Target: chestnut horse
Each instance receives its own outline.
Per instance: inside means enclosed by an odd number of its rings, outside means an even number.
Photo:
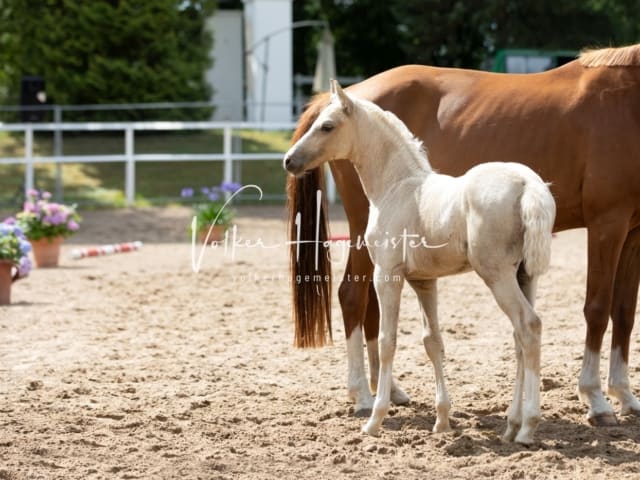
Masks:
[[[346,89],[353,95],[375,103],[398,116],[428,148],[429,158],[435,170],[454,176],[462,175],[470,168],[486,160],[516,162],[528,165],[549,183],[557,204],[555,231],[586,226],[588,233],[588,271],[584,314],[587,326],[584,355],[578,385],[579,396],[589,407],[587,418],[592,425],[616,425],[616,416],[600,387],[600,354],[603,338],[611,316],[613,329],[607,391],[621,403],[621,414],[640,414],[640,403],[630,389],[628,370],[630,335],[633,327],[640,276],[640,44],[627,47],[587,51],[574,61],[544,73],[518,75],[422,66],[402,66],[379,74]],[[317,168],[302,178],[289,177],[290,239],[310,241],[292,243],[291,258],[295,344],[300,347],[322,346],[331,335],[329,264],[326,208],[316,193],[323,188],[323,171]],[[369,360],[372,390],[376,388],[378,372],[378,306],[371,281],[373,266],[366,249],[351,249],[339,295],[347,339],[350,394],[359,390],[352,382],[364,373],[363,326]],[[364,235],[368,216],[368,203],[355,170],[349,161],[338,159],[329,163],[348,218],[351,239]],[[292,141],[299,140],[328,102],[327,95],[314,97],[299,122]],[[394,403],[405,403],[409,399],[398,389]]]

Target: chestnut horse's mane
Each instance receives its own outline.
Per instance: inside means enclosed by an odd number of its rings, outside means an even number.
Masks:
[[[587,67],[616,66],[635,66],[640,67],[640,44],[617,48],[590,49],[582,51],[579,57],[579,61],[582,66]]]

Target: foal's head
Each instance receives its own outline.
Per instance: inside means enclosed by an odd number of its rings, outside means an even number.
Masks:
[[[350,158],[356,137],[353,115],[355,104],[342,89],[336,80],[331,80],[331,101],[322,111],[306,133],[289,149],[284,158],[284,168],[289,172],[297,175],[314,168],[328,161]]]

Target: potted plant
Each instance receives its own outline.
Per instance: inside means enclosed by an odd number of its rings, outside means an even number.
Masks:
[[[31,250],[31,246],[20,227],[15,224],[15,219],[9,218],[0,224],[0,305],[6,305],[10,304],[11,292],[12,283],[18,279],[27,276],[31,268],[31,263],[28,254]]]
[[[80,217],[77,213],[75,204],[70,206],[58,203],[50,202],[51,194],[45,191],[41,192],[32,189],[27,192],[27,199],[24,204],[23,211],[16,215],[17,223],[22,229],[33,246],[33,252],[37,267],[54,267],[58,265],[61,242],[67,237],[75,233],[79,227]]]
[[[187,199],[192,199],[196,202],[192,205],[194,216],[196,219],[196,232],[201,243],[208,243],[217,242],[223,239],[225,232],[232,222],[234,215],[234,211],[225,205],[225,193],[234,193],[241,188],[240,184],[233,182],[222,182],[220,185],[211,187],[202,187],[196,192],[193,188],[189,187],[183,188],[181,192],[181,197]],[[192,235],[191,224],[188,232]]]

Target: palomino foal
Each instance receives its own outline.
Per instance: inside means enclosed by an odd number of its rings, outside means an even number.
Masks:
[[[491,290],[499,306],[510,319],[514,328],[517,363],[516,381],[504,439],[527,444],[533,442],[533,435],[540,418],[539,384],[541,323],[533,309],[536,279],[549,267],[551,235],[555,214],[555,203],[548,188],[538,175],[524,165],[509,163],[486,163],[473,168],[460,178],[433,173],[420,143],[399,119],[370,102],[350,97],[333,80],[331,101],[304,136],[289,149],[284,160],[285,169],[296,176],[329,160],[350,159],[356,168],[369,201],[369,217],[365,238],[369,252],[375,266],[373,280],[381,310],[379,343],[380,367],[377,392],[370,419],[363,428],[366,433],[376,435],[389,408],[393,385],[392,364],[395,351],[399,308],[403,280],[407,281],[417,294],[423,313],[423,343],[435,370],[437,415],[434,432],[450,431],[449,416],[450,404],[443,373],[443,344],[438,324],[436,282],[438,277],[475,270]]]

